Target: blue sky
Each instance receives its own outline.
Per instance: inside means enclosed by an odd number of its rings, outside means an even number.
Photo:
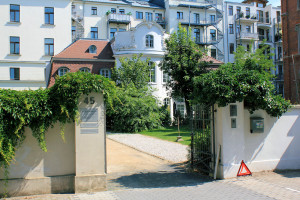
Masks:
[[[282,5],[281,4],[281,0],[269,0],[269,3],[267,4],[272,4],[274,7]],[[224,1],[235,2],[241,2],[244,0],[226,0]]]

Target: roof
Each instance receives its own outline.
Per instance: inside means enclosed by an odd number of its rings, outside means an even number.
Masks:
[[[110,42],[106,40],[83,39],[82,39],[79,39],[67,47],[61,52],[53,57],[55,60],[55,58],[80,59],[113,59],[113,53],[111,47]],[[93,45],[95,45],[97,49],[96,53],[89,53],[89,47]]]
[[[201,60],[204,61],[208,62],[212,65],[220,65],[225,64],[223,62],[216,59],[212,57],[205,55],[204,55]]]

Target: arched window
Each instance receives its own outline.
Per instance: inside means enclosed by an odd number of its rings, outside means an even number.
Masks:
[[[64,75],[70,71],[67,67],[60,67],[58,70],[58,74],[59,76],[63,76]]]
[[[90,73],[90,69],[86,67],[82,67],[84,68],[80,68],[81,73],[82,72],[86,72]]]
[[[89,48],[89,53],[97,53],[97,47],[95,45],[91,45]]]
[[[100,69],[100,75],[101,75],[107,78],[111,78],[111,70],[108,68],[102,68],[104,69]]]
[[[153,48],[154,47],[154,43],[153,36],[151,35],[146,35],[146,47],[149,47]]]

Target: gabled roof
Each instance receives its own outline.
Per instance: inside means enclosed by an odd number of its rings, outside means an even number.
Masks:
[[[201,60],[204,61],[208,62],[212,65],[220,65],[225,64],[223,62],[216,59],[212,57],[205,55],[204,55]]]
[[[111,47],[110,42],[106,40],[83,39],[79,39],[67,47],[61,52],[53,57],[55,60],[55,58],[62,59],[64,58],[69,59],[95,59],[93,60],[100,59],[113,59],[113,53]],[[92,46],[92,45],[96,46],[97,50],[96,53],[90,53],[89,50],[90,46]]]

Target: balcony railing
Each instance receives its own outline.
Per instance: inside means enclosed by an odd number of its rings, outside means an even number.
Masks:
[[[271,24],[271,18],[258,17],[258,21],[259,23],[268,24],[268,25]]]
[[[269,36],[263,35],[259,35],[259,41],[260,41],[266,40],[266,42],[272,42],[272,38]]]
[[[251,39],[258,40],[258,34],[256,33],[243,32],[239,32],[241,33],[238,33],[238,37],[236,38],[241,39],[250,39],[253,40]]]
[[[197,44],[204,45],[217,44],[218,42],[217,38],[211,38],[207,37],[209,38],[201,37],[195,37],[195,43]]]
[[[108,16],[108,21],[110,22],[123,23],[127,24],[130,23],[130,15],[124,14],[114,13],[110,13]]]
[[[179,1],[184,2],[189,2],[194,3],[192,2],[196,3],[200,3],[204,4],[202,3],[209,4],[217,4],[217,0],[176,0],[174,1],[178,1],[181,2]]]
[[[246,15],[242,12],[239,14],[235,14],[235,20],[240,20],[253,21],[257,21],[257,15],[253,15],[249,14],[251,15]]]
[[[189,19],[179,19],[179,22],[183,25],[195,25],[193,26],[197,25],[202,26],[208,25],[215,24],[218,22],[215,20],[206,20],[208,19],[200,20],[194,20],[194,19],[189,21]]]

